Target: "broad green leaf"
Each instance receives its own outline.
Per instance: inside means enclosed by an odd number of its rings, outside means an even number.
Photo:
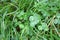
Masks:
[[[19,26],[22,30],[25,26],[23,24],[19,24]]]
[[[40,16],[38,14],[34,14],[34,15],[29,17],[30,25],[30,26],[34,27],[35,25],[39,23],[40,19]]]
[[[49,30],[47,24],[46,23],[42,23],[42,24],[38,26],[38,29],[42,31],[42,30],[47,31]]]

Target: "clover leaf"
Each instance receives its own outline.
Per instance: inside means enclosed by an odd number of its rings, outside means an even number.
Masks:
[[[47,24],[45,23],[40,23],[42,24],[38,26],[38,29],[42,31],[42,30],[47,31],[49,30]]]
[[[34,14],[34,15],[29,17],[30,25],[30,26],[34,27],[35,25],[39,23],[40,19],[40,16],[38,14]]]

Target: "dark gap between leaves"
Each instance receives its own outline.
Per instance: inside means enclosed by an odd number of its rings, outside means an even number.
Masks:
[[[20,28],[18,24],[16,27],[16,31],[19,32],[20,32],[21,29]]]

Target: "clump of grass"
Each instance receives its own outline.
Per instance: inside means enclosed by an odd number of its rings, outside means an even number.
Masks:
[[[1,0],[0,3],[0,40],[60,40],[60,0]]]

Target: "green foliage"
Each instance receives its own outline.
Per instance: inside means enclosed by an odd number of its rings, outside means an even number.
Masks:
[[[60,40],[60,0],[0,0],[0,40]]]
[[[48,31],[48,25],[45,23],[40,23],[42,24],[38,26],[38,29],[42,31],[42,30],[47,31]]]
[[[39,15],[34,13],[34,15],[29,17],[30,25],[30,26],[34,27],[35,25],[39,23],[40,19],[40,16]]]

